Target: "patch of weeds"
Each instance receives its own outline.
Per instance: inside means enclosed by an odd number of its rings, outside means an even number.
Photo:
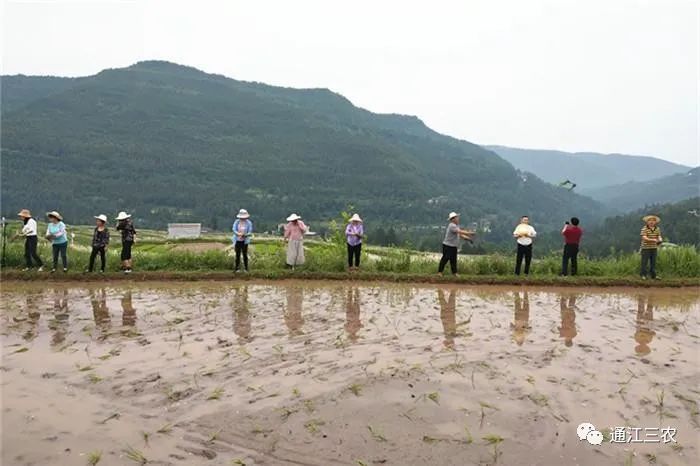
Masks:
[[[312,434],[318,433],[320,429],[319,430],[319,426],[325,425],[325,421],[317,419],[313,419],[308,421],[304,424],[304,426],[308,432]]]
[[[123,450],[125,454],[128,459],[141,465],[144,465],[148,463],[148,459],[143,455],[143,453],[137,450],[130,446],[127,446],[127,448]]]
[[[102,452],[100,451],[94,451],[87,454],[87,463],[89,466],[93,466],[97,465],[100,461],[101,460]]]
[[[373,428],[373,426],[369,425],[367,427],[369,431],[375,440],[379,442],[386,442],[387,440],[386,438],[380,430]]]
[[[362,385],[355,383],[348,387],[348,391],[349,391],[354,394],[354,395],[359,397],[361,395],[362,389]]]
[[[222,387],[217,387],[207,398],[207,400],[220,400],[223,395],[225,391]]]

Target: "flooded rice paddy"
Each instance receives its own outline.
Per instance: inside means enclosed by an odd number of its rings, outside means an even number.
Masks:
[[[308,282],[114,285],[2,284],[2,465],[336,465],[585,465],[698,464],[700,373],[698,290],[592,290],[503,287],[402,286]],[[605,436],[600,446],[578,438],[577,425],[590,421]],[[614,427],[625,427],[627,442],[609,442]]]

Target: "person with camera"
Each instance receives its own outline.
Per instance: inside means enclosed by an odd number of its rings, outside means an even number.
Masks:
[[[565,222],[564,227],[561,232],[564,238],[565,243],[563,252],[561,276],[568,276],[568,269],[569,261],[571,264],[571,275],[574,276],[577,274],[577,258],[579,250],[579,246],[583,231],[579,226],[580,220],[576,217],[572,217],[570,221]]]

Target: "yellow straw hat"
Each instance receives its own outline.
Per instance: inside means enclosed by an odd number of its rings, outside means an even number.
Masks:
[[[661,220],[659,216],[655,215],[645,215],[642,220],[645,222],[647,222],[651,220],[655,220],[658,224]]]
[[[19,217],[28,218],[32,217],[30,210],[26,209],[23,209],[17,214]]]

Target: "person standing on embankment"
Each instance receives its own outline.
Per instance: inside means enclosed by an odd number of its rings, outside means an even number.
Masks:
[[[19,234],[25,237],[25,245],[24,254],[26,265],[24,271],[29,271],[33,266],[32,259],[35,261],[39,272],[43,271],[43,263],[37,252],[38,242],[37,230],[38,226],[36,220],[32,217],[31,212],[27,209],[23,209],[17,214],[23,220],[23,226]]]
[[[122,269],[125,274],[128,274],[132,272],[132,248],[135,241],[136,232],[130,215],[123,211],[118,213],[116,230],[121,231],[122,243],[121,257],[122,265]]]

